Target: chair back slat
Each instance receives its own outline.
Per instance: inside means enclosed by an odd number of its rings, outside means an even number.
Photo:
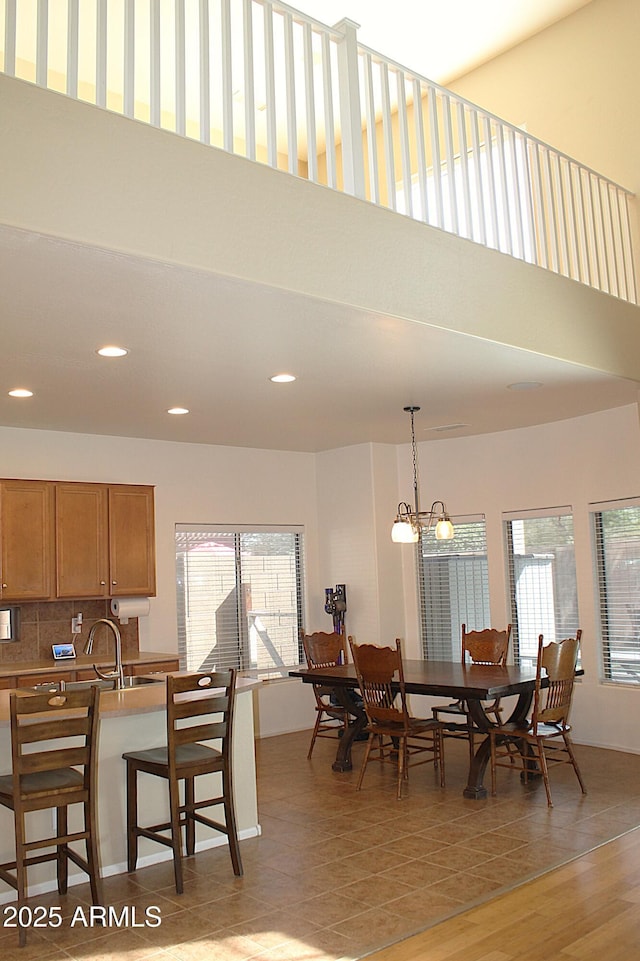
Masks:
[[[336,633],[315,632],[309,635],[301,635],[302,642],[308,667],[312,669],[332,667],[348,663],[347,649],[344,636]]]
[[[462,663],[469,659],[476,664],[486,664],[503,666],[506,662],[511,632],[511,624],[504,630],[488,629],[466,632],[466,624],[462,624]]]
[[[231,744],[235,694],[236,670],[230,670],[175,676],[167,674],[167,737],[169,758],[175,761],[175,751],[177,746],[212,740],[221,740],[220,752],[225,759],[229,757]],[[193,718],[194,724],[186,723]]]
[[[371,725],[382,724],[396,724],[408,728],[408,721],[400,640],[396,639],[396,648],[380,647],[368,644],[358,645],[350,638],[351,649],[359,686],[367,716]]]
[[[551,642],[545,646],[543,640],[543,634],[539,636],[536,685],[532,718],[532,730],[536,730],[538,724],[551,724],[563,727],[567,727],[574,687],[576,666],[579,654],[580,641],[582,631],[578,630],[575,638],[568,638],[558,642]],[[548,679],[548,686],[542,688],[542,679],[545,673]]]
[[[95,766],[99,718],[98,714],[100,691],[96,685],[86,690],[67,692],[25,695],[10,694],[10,705],[14,791],[17,795],[20,791],[21,779],[26,775],[70,767],[84,767],[86,778]],[[51,741],[55,741],[55,746],[51,747]],[[33,748],[41,743],[40,749]]]

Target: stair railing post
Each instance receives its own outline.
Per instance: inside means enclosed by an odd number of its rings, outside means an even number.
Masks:
[[[359,86],[358,53],[357,32],[359,25],[345,17],[333,28],[342,35],[343,39],[337,43],[338,59],[340,117],[341,122],[343,179],[345,192],[362,199],[365,197],[364,159],[362,139],[362,117]]]

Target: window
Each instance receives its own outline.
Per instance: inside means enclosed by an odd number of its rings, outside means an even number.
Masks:
[[[596,572],[601,627],[603,670],[605,679],[618,682],[640,683],[640,505],[614,506],[593,513],[595,538]]]
[[[426,659],[443,660],[459,660],[461,651],[461,627],[464,622],[469,630],[482,629],[490,625],[488,575],[485,524],[484,518],[460,521],[454,517],[455,535],[453,540],[439,541],[431,534],[423,536],[418,543],[418,570],[423,652]]]
[[[300,530],[286,529],[240,530],[227,528],[178,525],[176,529],[176,572],[177,576],[179,653],[188,670],[207,670],[232,667],[256,672],[258,676],[286,676],[289,668],[302,662],[298,630],[302,622],[302,558],[303,536]]]
[[[578,616],[573,527],[573,519],[570,508],[557,508],[542,512],[528,513],[505,520],[505,526],[511,608],[513,646],[516,663],[535,662],[537,657],[538,637],[542,633],[546,643],[574,636],[579,626]]]

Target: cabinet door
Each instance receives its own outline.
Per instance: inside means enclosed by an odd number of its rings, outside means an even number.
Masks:
[[[57,576],[56,593],[59,598],[99,597],[108,595],[108,491],[106,486],[97,484],[57,483],[56,488],[56,546]]]
[[[155,546],[154,523],[154,492],[152,487],[118,485],[109,487],[110,582],[109,593],[113,596],[155,595]]]
[[[0,527],[2,570],[2,600],[35,600],[48,599],[53,596],[54,536],[54,484],[44,481],[3,480],[0,484]]]

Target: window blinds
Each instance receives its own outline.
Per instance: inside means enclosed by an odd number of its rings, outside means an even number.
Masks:
[[[179,652],[188,670],[207,670],[229,667],[256,672],[259,676],[286,675],[289,668],[300,663],[299,628],[302,622],[302,533],[286,529],[248,530],[199,527],[189,528],[180,524],[176,529],[176,564]]]
[[[461,652],[461,627],[464,622],[469,630],[480,629],[490,626],[488,574],[485,519],[464,520],[452,518],[455,528],[454,540],[437,541],[432,533],[423,535],[418,543],[418,571],[423,651],[425,658],[437,660],[459,660]]]
[[[623,683],[640,683],[640,507],[636,504],[595,511],[593,515],[595,538],[597,592],[599,603],[602,645],[603,675],[608,680]]]
[[[547,513],[543,511],[523,512],[519,518],[510,513],[504,522],[510,593],[513,646],[516,663],[535,662],[537,656],[538,636],[543,633],[545,644],[575,635],[578,625],[577,593],[572,512],[570,508],[551,508]]]

